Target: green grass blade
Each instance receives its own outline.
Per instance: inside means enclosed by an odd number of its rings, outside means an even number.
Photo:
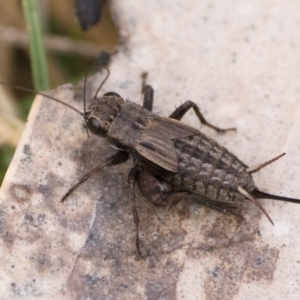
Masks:
[[[38,11],[36,0],[23,0],[22,3],[29,36],[30,49],[31,65],[33,75],[34,87],[37,90],[48,90],[49,88],[48,72],[47,67],[45,51],[42,38],[42,33],[41,24],[39,16]]]

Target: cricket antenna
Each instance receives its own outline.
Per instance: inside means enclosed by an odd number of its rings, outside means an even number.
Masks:
[[[87,133],[87,137],[89,138],[89,132],[87,124],[86,109],[86,88],[87,82],[88,70],[87,73],[86,72],[84,80],[83,95],[83,105],[84,117],[84,121]]]
[[[95,99],[97,97],[97,95],[105,83],[109,77],[110,76],[110,72],[108,68],[107,67],[103,67],[103,70],[104,68],[107,72],[107,75],[106,76],[103,80],[101,84],[99,86],[94,96]]]
[[[46,94],[47,93],[40,92],[27,88],[12,84],[0,81],[0,84],[10,87],[11,87],[18,90],[25,91],[31,93],[31,94],[40,95],[44,97],[48,98],[61,104],[71,109],[82,116],[84,119],[84,114],[80,111],[74,107],[58,99]]]

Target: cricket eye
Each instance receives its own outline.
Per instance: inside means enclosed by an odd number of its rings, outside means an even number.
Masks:
[[[114,92],[108,92],[103,95],[104,96],[112,96],[121,98],[120,95]]]
[[[105,135],[106,133],[105,131],[101,126],[98,120],[94,117],[90,117],[87,122],[87,126],[90,131],[95,134],[101,135]]]

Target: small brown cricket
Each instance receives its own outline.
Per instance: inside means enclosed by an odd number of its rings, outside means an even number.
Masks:
[[[108,166],[112,166],[125,162],[132,155],[135,164],[129,173],[128,179],[131,189],[132,208],[136,231],[136,247],[139,255],[141,255],[139,243],[139,222],[135,200],[135,185],[137,184],[142,195],[153,204],[162,206],[167,204],[171,195],[172,197],[171,206],[183,199],[189,198],[218,210],[229,212],[240,217],[235,210],[244,200],[250,200],[265,214],[272,224],[272,220],[257,199],[264,198],[295,203],[300,203],[300,199],[287,198],[262,192],[255,185],[251,174],[259,170],[283,156],[284,153],[264,163],[249,167],[229,151],[207,136],[196,129],[180,122],[185,113],[192,107],[200,122],[218,132],[224,132],[235,128],[223,129],[219,128],[207,122],[201,113],[197,105],[191,101],[187,101],[178,107],[168,118],[159,116],[152,113],[153,97],[153,90],[151,86],[145,84],[146,78],[146,73],[143,74],[143,83],[142,90],[144,94],[143,106],[125,100],[115,92],[109,92],[100,97],[96,97],[109,75],[110,70],[106,69],[108,73],[96,92],[94,97],[87,111],[82,112],[59,100],[42,93],[38,93],[65,105],[74,110],[84,118],[88,131],[107,140],[113,147],[117,149],[116,153],[107,159],[84,176],[62,198],[62,202],[80,185],[94,173]]]

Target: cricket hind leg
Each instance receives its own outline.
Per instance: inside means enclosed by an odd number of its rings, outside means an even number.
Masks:
[[[239,207],[234,205],[233,205],[230,203],[223,202],[217,201],[212,201],[210,200],[206,202],[205,201],[201,202],[204,203],[202,204],[212,209],[222,213],[226,215],[232,215],[236,217],[241,221],[244,220],[244,217],[239,213],[235,211],[239,209]]]
[[[239,206],[233,204],[229,202],[225,202],[213,200],[202,197],[199,196],[186,191],[181,191],[183,192],[177,192],[172,194],[172,196],[175,196],[171,203],[169,207],[169,210],[173,207],[177,205],[178,203],[184,199],[189,199],[193,201],[201,204],[212,209],[227,215],[233,215],[239,219],[244,220],[243,216],[236,211],[239,209]]]
[[[166,181],[155,176],[151,173],[146,171],[143,167],[137,164],[130,170],[128,177],[128,182],[130,186],[131,190],[131,196],[133,219],[134,219],[136,236],[136,247],[138,255],[142,256],[140,249],[139,232],[139,220],[136,206],[135,187],[137,182],[140,191],[143,196],[150,202],[155,205],[160,206],[166,206],[166,199],[173,189],[173,185]]]
[[[189,109],[193,108],[194,111],[197,117],[201,123],[202,124],[218,132],[223,133],[227,131],[237,130],[235,128],[231,128],[223,129],[216,126],[215,126],[207,121],[204,117],[199,108],[195,103],[189,100],[182,104],[177,108],[175,110],[169,117],[170,118],[178,120],[181,120],[183,116],[187,113]]]
[[[143,256],[142,255],[140,250],[139,231],[139,223],[140,221],[138,215],[136,206],[135,187],[137,181],[138,175],[138,169],[135,167],[131,169],[128,175],[128,182],[130,186],[131,191],[131,195],[132,211],[134,221],[135,225],[135,229],[136,237],[135,239],[136,243],[136,249],[139,257]]]
[[[168,203],[168,196],[172,193],[173,189],[173,185],[167,181],[159,177],[154,175],[146,170],[139,171],[139,172],[137,180],[138,186],[141,193],[148,201],[157,206],[166,206]]]

